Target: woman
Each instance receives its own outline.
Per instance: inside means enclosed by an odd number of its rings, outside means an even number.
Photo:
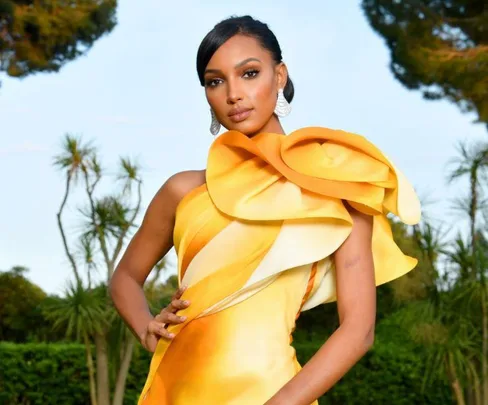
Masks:
[[[401,173],[377,148],[361,136],[324,128],[304,128],[286,136],[279,118],[289,113],[294,91],[276,38],[265,24],[246,16],[223,20],[205,37],[198,51],[197,71],[211,109],[211,132],[217,135],[222,124],[228,131],[217,137],[210,148],[206,170],[185,171],[174,175],[160,189],[149,206],[142,225],[130,243],[111,281],[111,292],[115,306],[145,348],[155,352],[139,404],[309,405],[326,392],[366,353],[373,343],[375,319],[375,286],[400,277],[416,266],[416,260],[404,255],[394,243],[385,214],[391,211],[407,224],[418,223],[420,216],[419,202],[413,189]],[[298,363],[291,342],[291,333],[300,312],[337,299],[340,326],[303,368]],[[142,285],[153,267],[174,244],[177,253],[180,288],[169,306],[153,317],[144,298]]]

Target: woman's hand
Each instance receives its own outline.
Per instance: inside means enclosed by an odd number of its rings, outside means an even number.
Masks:
[[[168,324],[178,324],[185,321],[187,317],[182,317],[175,314],[178,310],[186,308],[190,305],[190,302],[182,300],[180,298],[186,289],[186,287],[180,287],[173,296],[169,305],[165,308],[148,323],[144,334],[141,338],[141,343],[148,351],[153,352],[155,351],[159,338],[174,339],[174,334],[168,332],[166,328]]]

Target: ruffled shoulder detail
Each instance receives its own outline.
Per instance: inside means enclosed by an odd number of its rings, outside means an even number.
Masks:
[[[405,223],[411,225],[419,222],[421,215],[420,203],[414,189],[400,170],[376,147],[362,136],[343,131],[317,127],[307,127],[296,131],[287,136],[273,133],[262,133],[250,138],[237,131],[229,131],[219,136],[210,147],[207,166],[207,186],[210,197],[217,208],[229,216],[247,220],[278,220],[300,218],[329,217],[349,221],[349,215],[343,204],[343,199],[358,210],[370,215],[380,215],[392,212]]]
[[[219,136],[210,147],[207,164],[206,185],[191,193],[179,207],[175,229],[175,245],[178,255],[179,275],[188,286],[181,298],[191,300],[192,305],[178,313],[187,317],[186,323],[170,325],[167,329],[176,335],[194,319],[215,313],[246,299],[269,285],[284,271],[296,271],[305,276],[297,287],[305,293],[300,311],[308,310],[322,303],[331,302],[337,299],[336,276],[332,255],[347,238],[353,227],[353,221],[344,201],[361,211],[373,216],[372,249],[376,286],[402,276],[414,268],[418,260],[403,254],[394,241],[386,214],[392,211],[406,224],[416,224],[420,219],[420,205],[414,190],[405,177],[381,151],[363,137],[346,132],[317,127],[299,129],[288,136],[270,133],[262,133],[250,138],[239,132],[229,131]],[[161,339],[158,344],[139,404],[143,404],[162,359],[172,341]]]

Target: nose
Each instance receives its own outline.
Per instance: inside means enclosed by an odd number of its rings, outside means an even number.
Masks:
[[[243,97],[241,89],[236,82],[232,82],[230,81],[228,82],[227,93],[227,104],[231,105],[235,104],[240,101],[242,101]]]

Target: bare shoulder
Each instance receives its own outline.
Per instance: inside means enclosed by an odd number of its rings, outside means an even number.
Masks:
[[[176,208],[183,197],[195,188],[205,183],[205,170],[187,170],[174,174],[168,178],[158,191],[151,202],[150,207],[151,211],[159,212],[158,216],[164,213],[164,217],[170,217],[174,215]]]
[[[163,187],[166,187],[169,194],[171,194],[172,199],[177,203],[187,194],[194,189],[204,184],[206,180],[205,177],[206,170],[189,170],[177,173],[173,175],[168,179]]]

